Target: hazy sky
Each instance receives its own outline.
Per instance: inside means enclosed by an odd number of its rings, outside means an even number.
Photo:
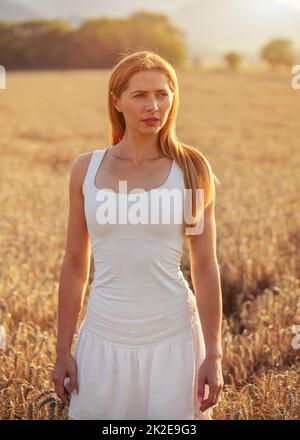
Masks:
[[[275,2],[287,5],[294,7],[298,9],[300,9],[300,0],[274,0],[274,2]]]
[[[34,7],[42,11],[48,8],[55,9],[59,4],[59,9],[63,11],[67,11],[71,12],[85,5],[89,8],[90,7],[94,8],[105,9],[105,4],[110,4],[110,9],[118,10],[118,7],[121,11],[125,8],[130,10],[136,7],[142,7],[149,8],[154,7],[160,10],[174,10],[179,6],[187,2],[184,0],[153,0],[149,2],[145,0],[85,0],[42,0],[44,1],[36,0],[12,0],[16,3],[20,3],[32,7]],[[293,7],[300,10],[300,0],[271,0],[274,5],[279,4]],[[264,3],[264,0],[238,0],[241,2],[250,2],[254,4]],[[217,2],[215,0],[211,0],[212,5]],[[224,0],[217,0],[218,3],[225,2]],[[197,1],[201,4],[201,0]]]
[[[200,55],[207,59],[214,59],[225,51],[233,50],[243,53],[249,60],[257,58],[258,49],[268,41],[274,38],[288,38],[292,40],[300,58],[300,0],[153,0],[149,1],[144,0],[54,0],[11,0],[11,4],[17,4],[29,7],[43,17],[48,19],[57,18],[67,19],[76,25],[78,21],[88,17],[98,16],[119,17],[125,17],[134,11],[140,9],[165,13],[170,17],[171,21],[185,31],[188,45],[191,53]],[[1,17],[1,0],[0,1],[0,19]]]

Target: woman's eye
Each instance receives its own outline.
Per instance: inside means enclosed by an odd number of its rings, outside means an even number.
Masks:
[[[168,94],[164,92],[160,92],[162,93],[159,93],[159,95],[166,96],[168,96]],[[140,94],[136,95],[133,97],[143,97],[146,95]]]

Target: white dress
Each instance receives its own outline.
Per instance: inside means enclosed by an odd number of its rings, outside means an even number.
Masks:
[[[212,419],[212,407],[201,414],[198,399],[198,370],[205,357],[205,347],[201,325],[194,295],[180,268],[183,246],[182,224],[147,223],[119,222],[118,212],[128,213],[130,207],[138,202],[130,199],[129,194],[111,192],[121,204],[116,207],[116,224],[100,222],[107,213],[101,203],[108,203],[109,189],[98,189],[95,185],[95,176],[108,147],[103,150],[95,150],[92,155],[83,185],[85,215],[92,248],[95,271],[88,301],[86,315],[80,326],[74,352],[76,362],[79,394],[70,396],[69,419],[114,420]],[[185,188],[183,174],[175,159],[168,177],[163,186],[143,193],[144,203],[148,203],[151,196],[156,196],[159,189]],[[205,399],[209,393],[206,384]]]

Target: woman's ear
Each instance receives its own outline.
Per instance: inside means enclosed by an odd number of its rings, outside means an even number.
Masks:
[[[109,92],[111,93],[112,101],[112,102],[114,106],[118,112],[121,112],[121,110],[118,103],[118,99],[113,92]]]

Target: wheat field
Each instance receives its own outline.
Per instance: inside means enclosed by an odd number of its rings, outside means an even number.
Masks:
[[[217,247],[223,294],[223,374],[225,383],[221,400],[214,410],[214,419],[298,419],[300,414],[299,384],[300,380],[300,342],[294,331],[300,324],[300,253],[299,167],[300,163],[300,90],[292,90],[290,73],[246,72],[209,72],[182,70],[177,72],[180,89],[180,105],[176,134],[183,142],[199,148],[206,156],[222,185],[217,185],[216,217],[217,227]],[[108,124],[106,91],[110,72],[97,70],[8,72],[6,90],[0,90],[0,149],[1,153],[0,198],[1,209],[0,230],[1,271],[0,288],[0,323],[6,331],[6,344],[0,351],[0,419],[67,419],[67,409],[56,395],[51,378],[55,355],[59,271],[64,253],[68,208],[68,183],[70,164],[77,154],[108,146]],[[181,269],[191,286],[188,251],[186,245]],[[84,316],[89,293],[88,285],[79,323]]]

